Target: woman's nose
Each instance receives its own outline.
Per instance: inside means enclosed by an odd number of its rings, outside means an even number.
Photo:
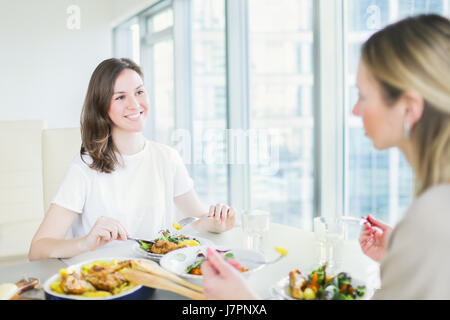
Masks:
[[[360,115],[359,108],[358,104],[355,104],[352,110],[352,114],[356,116],[359,116]]]
[[[132,110],[137,109],[141,108],[140,107],[139,103],[135,97],[133,97],[128,101],[127,108]]]

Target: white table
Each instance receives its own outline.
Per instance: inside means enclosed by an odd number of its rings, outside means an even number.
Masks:
[[[279,255],[272,249],[276,246],[285,247],[289,251],[288,256],[275,264],[266,266],[247,280],[250,287],[263,299],[271,299],[270,287],[284,277],[288,276],[289,272],[295,269],[310,271],[316,266],[317,246],[313,233],[283,225],[272,223],[270,227],[269,237],[264,250],[268,259]],[[352,241],[345,241],[342,252],[344,262],[342,268],[354,278],[362,280],[372,287],[377,287],[379,283],[379,265],[363,254],[356,240]],[[107,248],[103,248],[68,259],[61,260],[66,264],[70,265],[96,258],[117,257],[130,257],[143,258],[132,251],[133,242],[129,241],[119,246]],[[217,245],[224,245],[232,247],[244,247],[244,235],[241,228],[237,227],[227,232],[221,234],[205,233],[199,233],[187,226],[182,233],[209,239]],[[152,298],[157,299],[184,299],[180,296],[157,290],[157,294]]]

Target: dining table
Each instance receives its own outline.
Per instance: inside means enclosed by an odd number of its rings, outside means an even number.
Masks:
[[[281,247],[287,249],[288,253],[284,258],[273,264],[266,265],[258,271],[245,278],[248,285],[258,297],[264,300],[274,300],[282,298],[273,293],[274,286],[282,279],[287,277],[290,271],[297,269],[307,273],[318,266],[318,242],[313,232],[286,225],[272,222],[263,240],[261,250],[267,260],[275,259],[279,254],[274,247]],[[39,278],[41,286],[21,294],[24,298],[33,299],[45,299],[45,294],[41,285],[49,278],[63,268],[85,261],[94,259],[123,257],[141,259],[146,258],[136,250],[136,241],[118,241],[116,245],[101,247],[93,251],[88,252],[66,259],[47,259],[0,267],[0,283],[15,283],[25,277]],[[350,274],[354,279],[358,279],[364,282],[371,293],[379,287],[379,264],[368,257],[361,250],[357,239],[346,239],[341,242],[340,254],[341,268]],[[232,229],[222,233],[199,232],[188,225],[182,233],[190,236],[208,239],[217,246],[226,246],[230,248],[246,248],[246,237],[241,226],[237,225]],[[149,299],[156,300],[179,300],[188,298],[169,291],[156,289]]]

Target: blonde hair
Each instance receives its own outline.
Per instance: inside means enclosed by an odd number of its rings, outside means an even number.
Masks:
[[[416,161],[412,162],[415,176],[415,193],[416,197],[432,186],[444,183],[450,183],[450,23],[449,19],[438,15],[421,15],[402,20],[383,29],[374,34],[363,46],[361,60],[381,85],[385,100],[389,105],[393,105],[406,91],[414,91],[422,95],[425,105],[423,114],[419,121],[411,129],[410,139],[414,145]]]

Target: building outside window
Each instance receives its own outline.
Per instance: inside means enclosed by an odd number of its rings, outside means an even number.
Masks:
[[[412,170],[399,150],[376,151],[365,134],[361,120],[350,113],[358,95],[355,83],[361,45],[372,34],[387,25],[408,16],[424,13],[435,13],[450,16],[450,0],[328,0],[334,9],[328,9],[321,0],[246,0],[244,13],[234,33],[230,31],[230,16],[233,4],[243,4],[234,0],[165,0],[159,2],[114,28],[114,56],[119,57],[130,57],[143,66],[146,77],[145,82],[151,98],[151,115],[144,135],[153,140],[175,146],[174,132],[184,123],[183,128],[188,128],[191,155],[185,158],[197,191],[205,203],[230,203],[231,194],[242,193],[247,207],[271,211],[272,221],[310,230],[314,215],[325,213],[316,209],[317,197],[324,198],[330,197],[318,178],[323,160],[316,143],[331,145],[336,137],[317,136],[318,129],[331,121],[325,113],[322,118],[316,118],[320,98],[326,95],[345,106],[334,121],[338,131],[343,133],[334,158],[339,165],[334,170],[339,171],[335,184],[327,191],[344,190],[336,193],[341,201],[333,207],[333,214],[360,217],[369,213],[394,225],[402,216],[413,198]],[[247,141],[248,170],[240,172],[241,182],[231,178],[234,174],[230,163],[230,144],[229,129],[241,126]],[[229,55],[234,36],[247,40],[238,49],[243,51],[244,69],[237,74],[243,75],[241,91],[248,101],[242,110],[230,100],[231,80],[230,72],[242,67]],[[318,80],[327,73],[315,74],[324,60],[330,60],[343,56],[336,70],[337,93],[327,92]],[[333,50],[326,51],[316,44],[317,33],[331,30],[342,39]],[[317,14],[317,10],[329,10],[340,22],[336,27]],[[176,99],[180,92],[187,92],[184,97]],[[242,203],[230,204],[239,207]]]

